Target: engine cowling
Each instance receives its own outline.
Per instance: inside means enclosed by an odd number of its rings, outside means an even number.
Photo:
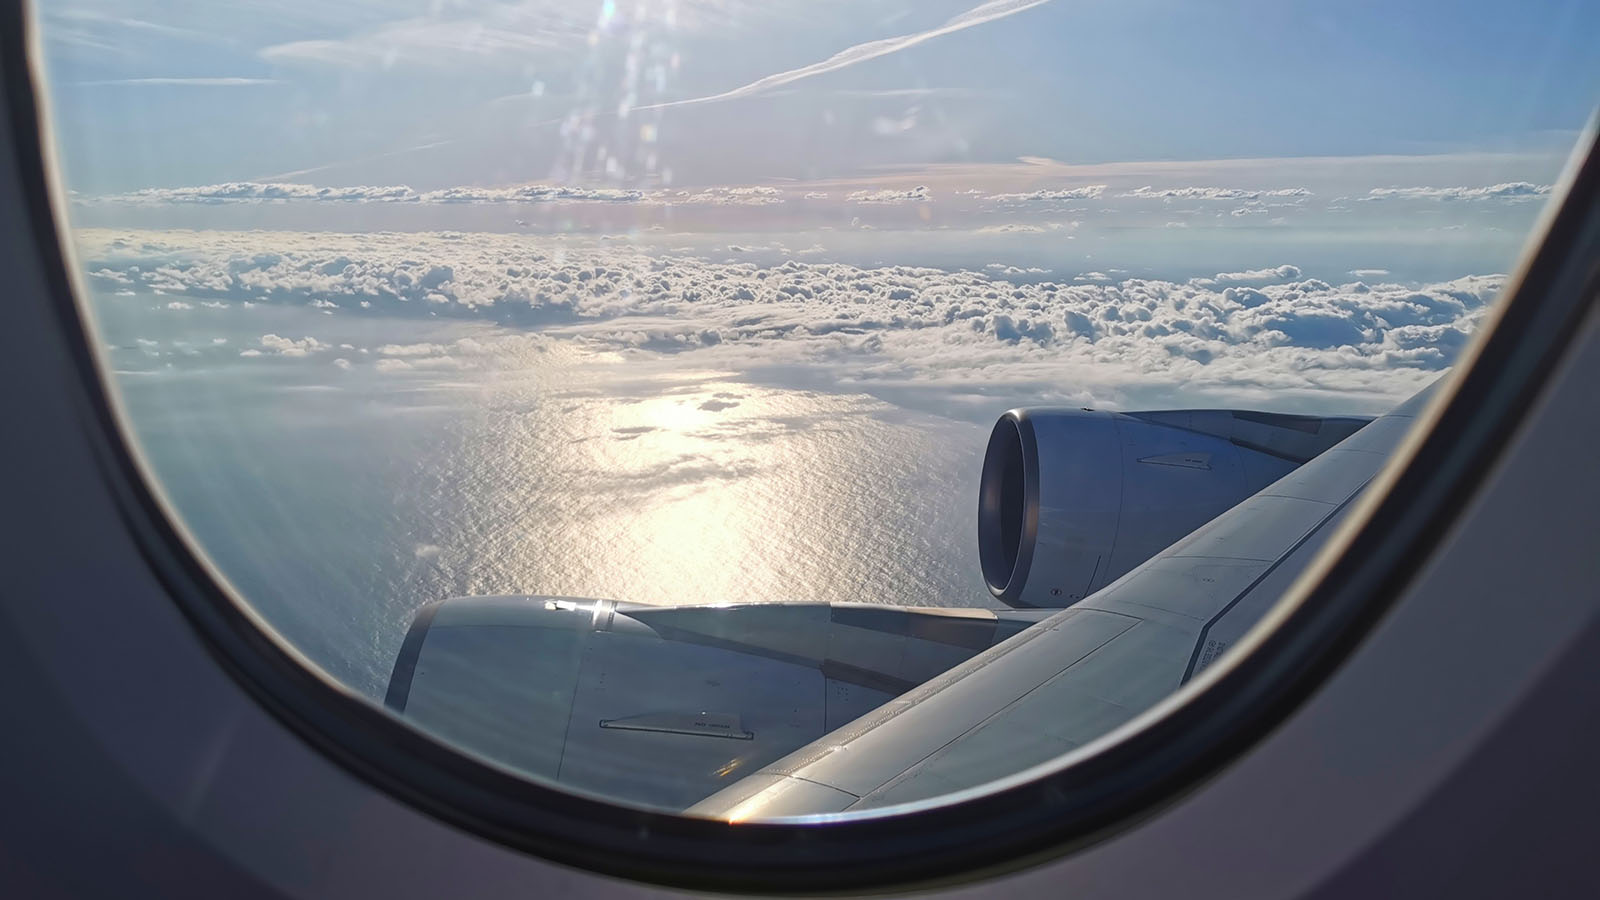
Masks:
[[[993,596],[1017,607],[1064,607],[1091,594],[1360,428],[1369,420],[1350,417],[1313,417],[1226,410],[1200,410],[1116,413],[1083,409],[1014,409],[1001,416],[990,437],[980,484],[978,540],[983,577]]]
[[[1035,611],[919,608],[870,603],[757,603],[664,607],[597,599],[511,595],[457,598],[429,603],[417,612],[396,659],[384,703],[389,710],[438,737],[499,764],[552,783],[643,806],[680,811],[1036,623],[1048,614]]]

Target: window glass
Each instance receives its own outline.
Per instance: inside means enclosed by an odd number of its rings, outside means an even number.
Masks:
[[[280,636],[341,682],[463,749],[561,787],[641,805],[737,818],[916,800],[987,781],[1088,744],[1220,658],[1294,579],[1366,476],[1331,464],[1305,469],[1303,504],[1262,500],[1211,531],[1190,534],[1352,434],[1380,460],[1409,419],[1369,425],[1446,372],[1502,288],[1600,91],[1600,8],[1577,0],[1504,3],[1049,2],[1045,0],[589,0],[211,3],[49,0],[34,8],[55,146],[84,299],[138,448],[201,551]],[[851,737],[875,765],[826,771],[773,807],[746,777],[827,735]],[[926,700],[950,729],[923,770],[894,757],[882,704],[900,695]],[[1179,539],[1206,567],[1158,558]],[[1249,561],[1293,559],[1263,582]]]

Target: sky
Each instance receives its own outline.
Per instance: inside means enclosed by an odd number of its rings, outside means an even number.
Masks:
[[[1117,409],[1211,406],[1377,415],[1446,371],[1489,315],[1600,97],[1600,5],[1580,0],[1509,3],[1100,0],[435,0],[430,2],[41,0],[36,14],[51,121],[78,261],[108,359],[157,468],[222,567],[296,643],[350,682],[379,693],[412,608],[433,596],[529,589],[669,602],[790,598],[978,603],[971,499],[987,428],[1004,408],[1056,404]]]
[[[1389,367],[1429,374],[1447,366],[1523,249],[1600,94],[1600,59],[1579,36],[1600,33],[1600,7],[1574,0],[1459,4],[1045,0],[592,0],[174,3],[68,0],[40,3],[39,21],[61,167],[86,267],[104,291],[187,295],[152,310],[181,315],[204,304],[288,303],[330,314],[473,318],[638,352],[691,351],[748,372],[769,352],[794,379],[858,335],[836,381],[1039,392],[1115,403],[1207,392],[1220,401],[1352,391],[1376,411],[1415,387],[1422,375],[1369,377]]]
[[[1345,3],[1142,0],[574,0],[378,2],[355,0],[154,3],[137,0],[43,0],[39,13],[68,180],[76,191],[93,194],[247,181],[347,186],[403,184],[419,190],[541,182],[638,188],[856,180],[950,164],[1005,165],[1033,156],[1070,164],[1476,153],[1565,153],[1594,106],[1600,86],[1600,59],[1578,36],[1600,33],[1600,7],[1584,1]]]

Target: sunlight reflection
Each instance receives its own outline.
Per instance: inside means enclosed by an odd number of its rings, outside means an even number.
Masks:
[[[946,423],[941,431],[889,421],[887,406],[869,397],[797,391],[719,380],[715,373],[644,372],[613,355],[539,351],[522,358],[526,369],[514,378],[494,378],[485,420],[462,435],[456,484],[441,488],[441,508],[489,506],[497,511],[490,530],[477,518],[445,546],[472,549],[440,560],[461,579],[455,593],[527,592],[607,597],[662,604],[848,599],[951,605],[982,602],[975,583],[969,600],[950,586],[968,582],[966,561],[939,554],[929,541],[909,539],[898,522],[923,521],[956,544],[969,528],[965,485],[978,442],[965,425]]]

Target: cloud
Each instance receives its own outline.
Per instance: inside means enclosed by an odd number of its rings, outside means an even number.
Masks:
[[[1265,190],[1211,187],[1182,187],[1157,189],[1150,186],[1145,186],[1117,195],[1124,198],[1174,200],[1261,200],[1267,198],[1297,198],[1311,196],[1311,191],[1299,187]]]
[[[1537,199],[1549,195],[1552,189],[1551,185],[1538,185],[1527,182],[1510,182],[1481,187],[1422,187],[1376,188],[1371,190],[1365,200],[1412,199],[1455,201],[1471,201],[1494,200],[1521,201]]]
[[[259,341],[262,351],[286,357],[304,357],[310,353],[326,349],[327,345],[310,336],[298,340],[282,337],[272,332],[261,336]],[[242,355],[261,355],[259,351],[254,354],[247,350]]]
[[[738,99],[758,94],[783,85],[842,69],[873,59],[902,51],[936,38],[1010,16],[1044,4],[1050,0],[990,0],[953,17],[938,27],[924,31],[857,44],[819,62],[773,74],[722,93],[640,107],[640,109],[658,109]]]
[[[94,80],[71,82],[73,86],[179,86],[204,87],[235,87],[273,85],[281,83],[278,79],[243,77],[147,77],[141,78]]]
[[[1014,223],[1003,223],[976,228],[974,233],[981,234],[1040,234],[1078,228],[1079,222],[1070,222]]]
[[[298,201],[369,202],[413,201],[418,196],[407,186],[382,186],[324,187],[303,184],[283,183],[232,182],[205,186],[172,188],[149,188],[125,194],[91,198],[95,201],[142,204],[216,204],[234,202]]]
[[[559,4],[502,4],[467,10],[477,14],[456,16],[434,15],[398,20],[343,38],[301,40],[272,45],[259,50],[259,58],[276,65],[306,65],[361,69],[391,68],[402,61],[432,67],[446,67],[464,59],[492,61],[497,57],[550,53],[579,43],[594,20],[592,12],[561,8]],[[440,12],[451,9],[441,5]]]
[[[1450,363],[1506,280],[1501,275],[1475,275],[1425,284],[1330,284],[1287,264],[1178,282],[1096,271],[1058,275],[995,264],[982,272],[906,266],[863,267],[834,262],[721,262],[690,255],[651,254],[629,245],[562,245],[557,252],[516,235],[376,234],[85,231],[79,232],[81,255],[96,285],[198,301],[217,299],[303,307],[312,296],[338,301],[336,316],[474,320],[496,326],[469,340],[380,343],[371,354],[374,370],[422,378],[436,372],[518,365],[526,354],[561,345],[624,356],[633,365],[689,355],[696,369],[815,378],[861,391],[1000,394],[1042,402],[1072,390],[1113,397],[1143,385],[1178,385],[1255,403],[1288,389],[1398,399]],[[334,349],[315,338],[267,334],[245,355],[309,356]]]
[[[127,55],[134,46],[151,41],[182,41],[188,43],[225,44],[230,42],[226,36],[125,16],[91,10],[52,7],[41,11],[49,26],[41,29],[41,36],[47,41],[93,53],[100,62],[108,55]]]
[[[784,202],[783,191],[772,187],[754,186],[750,187],[715,187],[693,192],[686,191],[660,192],[651,197],[654,201],[671,204],[704,205],[744,205],[762,206]]]
[[[876,204],[884,204],[914,202],[923,202],[931,200],[930,190],[925,186],[917,186],[906,190],[888,189],[855,191],[847,195],[846,200],[853,203]]]
[[[537,184],[506,188],[457,187],[421,193],[405,199],[426,203],[534,203],[557,202],[638,202],[647,198],[646,191],[611,188],[591,188]]]
[[[1027,233],[1044,233],[1050,230],[1044,225],[1025,223],[1004,223],[995,225],[983,226],[974,231],[979,234],[1004,234]]]
[[[591,39],[628,39],[635,35],[666,31],[675,37],[710,32],[727,33],[759,17],[772,15],[771,5],[757,0],[676,0],[672,3],[599,3],[568,0],[519,0],[512,2],[455,2],[410,5],[427,8],[429,13],[374,23],[389,8],[405,4],[321,4],[352,20],[344,26],[362,26],[339,37],[299,40],[271,45],[258,52],[261,58],[275,65],[391,70],[407,65],[432,69],[496,67],[522,76],[533,59],[544,68],[557,68],[592,50]],[[319,33],[338,33],[338,26],[324,26]]]
[[[1191,283],[1204,286],[1211,286],[1237,284],[1262,284],[1272,282],[1299,279],[1302,273],[1298,267],[1291,265],[1281,265],[1276,267],[1234,272],[1220,273],[1208,278],[1193,279]]]
[[[466,186],[419,192],[406,185],[329,187],[295,183],[267,182],[234,182],[194,187],[152,188],[121,194],[90,198],[77,198],[79,202],[157,205],[162,204],[206,204],[291,202],[459,204],[624,203],[761,206],[784,202],[782,190],[764,186],[713,187],[695,191],[650,190],[539,184],[495,188]]]
[[[994,226],[998,212],[1014,212],[1020,217],[1063,211],[1074,201],[1100,201],[1100,206],[1082,211],[1102,221],[1119,215],[1142,217],[1151,214],[1144,202],[1161,201],[1165,219],[1216,213],[1273,225],[1284,224],[1273,212],[1288,207],[1301,209],[1301,217],[1317,212],[1302,210],[1302,199],[1311,194],[1304,188],[1249,189],[1229,187],[1142,187],[1108,196],[1108,186],[1097,184],[1019,192],[986,193],[946,179],[908,186],[886,186],[865,182],[831,191],[814,190],[804,183],[773,185],[727,185],[677,189],[541,183],[494,187],[458,186],[421,191],[405,184],[329,186],[294,182],[246,181],[182,187],[159,187],[101,196],[74,195],[71,202],[82,208],[168,205],[199,209],[240,204],[394,204],[415,206],[572,205],[654,207],[752,208],[767,207],[788,212],[784,204],[799,200],[882,206],[933,201],[936,184],[942,196],[955,199],[946,213],[972,222],[964,227]],[[1374,201],[1504,201],[1514,211],[1518,202],[1547,196],[1551,188],[1523,181],[1478,188],[1375,188],[1359,199]],[[819,224],[818,209],[806,204],[793,213],[793,225]],[[886,223],[866,218],[852,226],[881,228]],[[1205,202],[1234,202],[1233,208],[1205,209]],[[964,198],[996,205],[986,209]],[[963,227],[959,221],[946,221],[950,227]]]
[[[986,200],[1007,203],[1045,203],[1077,200],[1098,199],[1108,187],[1102,184],[1069,189],[1046,190],[1018,193],[1000,193],[987,195]]]

